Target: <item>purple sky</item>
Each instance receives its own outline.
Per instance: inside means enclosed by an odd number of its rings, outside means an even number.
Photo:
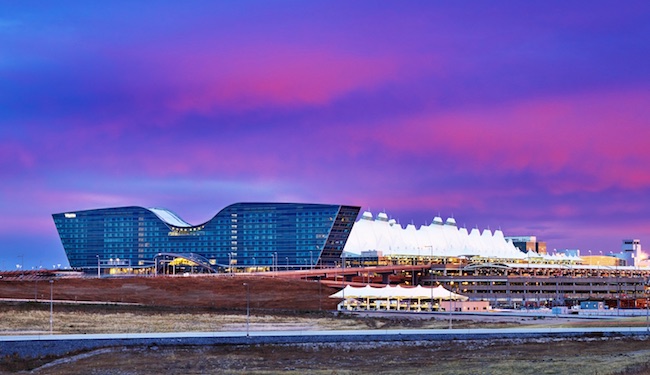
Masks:
[[[203,223],[228,204],[241,201],[277,201],[355,204],[376,213],[383,210],[402,223],[428,224],[435,215],[454,216],[461,226],[500,229],[507,235],[536,235],[551,248],[618,252],[623,238],[638,238],[650,248],[650,5],[647,1],[467,2],[232,1],[144,2],[130,1],[17,1],[0,4],[0,268],[13,268],[23,260],[26,268],[68,264],[50,215],[56,212],[127,205],[167,207],[192,224]]]

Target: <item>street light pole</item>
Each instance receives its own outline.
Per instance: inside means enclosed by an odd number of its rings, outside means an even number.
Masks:
[[[322,302],[321,288],[321,278],[322,277],[318,276],[319,290],[319,311],[322,310]]]
[[[345,254],[343,251],[342,256],[342,280],[343,286],[342,293],[344,301],[344,306],[346,309],[347,311],[347,302],[345,299],[345,286],[346,288],[345,281]]]
[[[433,273],[432,275],[433,267],[432,269],[433,263],[433,246],[428,246],[430,249],[430,256],[429,263],[430,271],[429,269],[430,283],[431,292],[430,305],[430,310],[432,313],[433,309]]]
[[[250,288],[248,283],[243,283],[244,286],[246,286],[247,304],[246,312],[247,316],[246,323],[246,336],[249,337],[250,316]]]
[[[98,278],[101,278],[100,267],[100,259],[99,255],[96,255],[97,259],[97,272]]]
[[[277,266],[278,260],[277,262],[278,257],[277,252],[274,252],[273,260],[274,272],[274,276],[277,271],[278,265]]]
[[[52,280],[50,280],[50,289],[51,293],[50,304],[50,333],[52,336],[53,332],[53,285],[54,281]]]
[[[650,312],[650,308],[648,305],[648,285],[650,285],[650,276],[648,279],[647,277],[645,284],[643,288],[643,292],[645,293],[645,329],[646,333],[650,333],[650,326],[648,323],[648,315]]]
[[[525,307],[526,311],[527,312],[528,312],[527,295],[527,281],[525,281],[524,284],[524,294],[523,303]]]
[[[616,290],[617,292],[617,315],[620,315],[621,304],[620,293],[620,285],[618,269],[618,260],[616,260],[615,267],[616,280],[617,286]]]
[[[450,290],[449,309],[449,329],[452,329],[452,310],[451,306],[452,300],[452,291],[454,283],[453,281],[450,281]]]

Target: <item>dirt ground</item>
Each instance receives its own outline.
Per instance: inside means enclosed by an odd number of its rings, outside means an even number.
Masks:
[[[592,337],[578,340],[568,339],[424,342],[391,342],[287,345],[232,346],[124,347],[105,348],[60,358],[44,358],[32,361],[10,358],[0,359],[0,373],[69,374],[148,374],[152,373],[179,374],[296,374],[512,374],[599,374],[632,375],[650,374],[650,342],[645,339]],[[448,317],[423,314],[357,315],[340,315],[332,311],[338,301],[328,298],[335,290],[315,282],[264,277],[219,276],[215,277],[183,277],[80,279],[59,279],[52,286],[54,300],[132,303],[136,305],[58,303],[54,305],[54,329],[56,333],[144,332],[244,330],[246,318],[247,284],[252,330],[291,329],[444,328],[448,326]],[[49,330],[49,303],[1,302],[0,307],[0,334],[44,333]],[[534,318],[468,317],[454,316],[454,328],[487,327],[510,327],[524,324],[537,326],[644,325],[645,317],[609,322],[592,322]],[[0,281],[0,298],[19,298],[49,302],[50,285],[47,281]]]
[[[52,286],[54,300],[115,302],[143,304],[149,306],[169,306],[193,308],[238,309],[245,309],[247,302],[247,288],[250,307],[257,309],[288,310],[333,310],[338,302],[328,297],[338,291],[314,281],[275,278],[265,276],[217,275],[196,277],[173,277],[169,276],[147,277],[60,279],[55,280]],[[0,280],[0,298],[14,298],[44,300],[50,300],[50,284],[47,280],[33,281],[10,281]]]

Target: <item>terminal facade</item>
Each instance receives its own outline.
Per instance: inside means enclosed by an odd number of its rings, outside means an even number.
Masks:
[[[303,269],[318,265],[331,266],[341,259],[341,254],[359,211],[360,207],[341,205],[289,203],[236,203],[223,209],[207,222],[197,225],[191,225],[169,210],[134,206],[76,211],[53,214],[53,218],[71,267],[88,271],[93,270],[140,269],[166,273],[189,267],[194,271],[207,272],[230,271],[234,268],[252,270]]]
[[[356,206],[282,203],[238,203],[225,208],[207,222],[192,226],[168,210],[138,207],[121,207],[60,213],[52,215],[71,266],[86,272],[111,273],[147,273],[168,274],[211,272],[253,272],[302,270],[289,276],[317,280],[339,287],[350,285],[373,285],[440,286],[476,301],[488,301],[493,307],[530,308],[575,305],[584,301],[602,301],[609,307],[648,307],[650,269],[623,259],[623,255],[635,261],[645,259],[639,240],[624,240],[621,254],[595,256],[569,252],[561,254],[544,253],[532,238],[505,237],[501,231],[458,228],[452,217],[444,221],[438,216],[429,224],[417,228],[412,224],[403,227],[382,212],[375,218],[367,211],[356,221],[360,208]],[[514,242],[527,243],[526,252],[515,246]]]

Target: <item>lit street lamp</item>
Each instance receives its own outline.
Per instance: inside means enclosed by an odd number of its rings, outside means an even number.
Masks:
[[[449,308],[449,329],[452,329],[452,310],[451,306],[452,300],[452,291],[454,283],[454,281],[450,281],[450,291]]]

